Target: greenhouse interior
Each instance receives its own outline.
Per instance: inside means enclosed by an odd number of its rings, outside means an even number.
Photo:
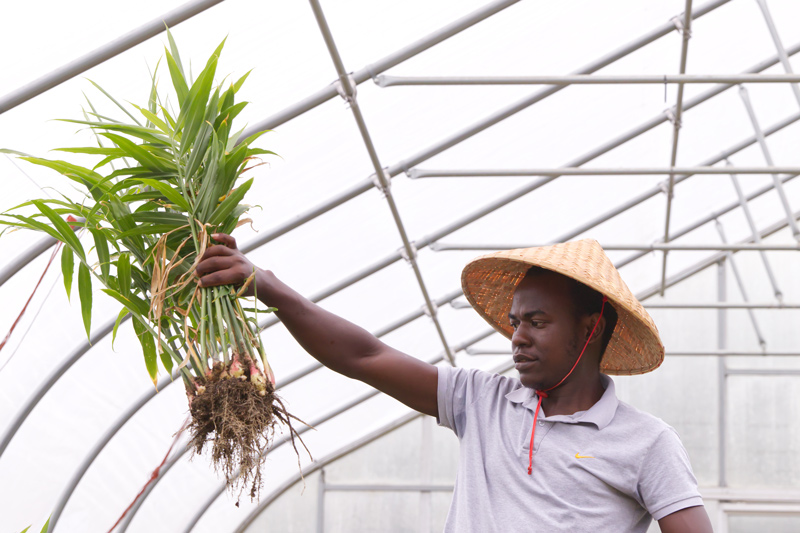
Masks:
[[[454,0],[259,2],[248,0],[141,0],[135,3],[78,1],[4,4],[0,89],[0,170],[7,187],[1,199],[0,326],[7,334],[0,347],[0,533],[39,532],[434,532],[446,530],[459,468],[459,438],[436,420],[358,380],[335,373],[310,356],[268,308],[240,292],[238,302],[259,312],[244,333],[260,331],[264,369],[247,370],[253,384],[271,376],[294,429],[280,423],[259,452],[261,490],[232,488],[219,464],[193,446],[187,395],[192,368],[224,368],[180,352],[174,365],[155,332],[118,295],[141,284],[140,270],[119,247],[138,239],[160,253],[154,237],[81,222],[114,209],[96,193],[113,180],[88,188],[86,176],[122,175],[157,151],[157,142],[131,158],[119,155],[151,131],[195,127],[208,132],[220,161],[246,152],[246,215],[229,227],[245,257],[324,309],[351,321],[397,350],[433,365],[517,376],[510,342],[476,312],[462,293],[462,270],[473,258],[495,252],[594,238],[656,325],[666,356],[653,373],[612,376],[618,399],[669,424],[681,438],[714,532],[800,532],[800,279],[800,93],[800,2],[793,0],[561,0]],[[203,80],[237,98],[236,136],[217,139],[232,126],[182,108]],[[185,320],[171,342],[208,329],[214,352],[227,363],[227,347],[204,319]],[[162,180],[133,184],[126,194],[160,195]],[[156,278],[140,292],[155,295]],[[209,173],[210,157],[196,171]],[[519,531],[540,531],[532,522]]]

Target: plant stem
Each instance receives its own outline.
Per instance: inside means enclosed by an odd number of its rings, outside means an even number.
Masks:
[[[219,353],[215,331],[215,324],[212,301],[212,293],[211,289],[205,288],[201,289],[205,294],[205,307],[204,311],[208,319],[208,328],[209,332],[208,337],[209,341],[208,345],[211,352],[208,355],[213,361]]]
[[[223,361],[226,365],[229,364],[228,349],[226,337],[227,332],[224,327],[223,315],[220,302],[220,295],[218,286],[213,288],[214,294],[214,303],[222,348]]]
[[[241,351],[242,347],[247,352],[253,362],[257,361],[252,349],[252,345],[243,333],[242,329],[239,324],[240,318],[237,314],[231,301],[231,297],[224,298],[234,330],[237,340],[237,348]]]

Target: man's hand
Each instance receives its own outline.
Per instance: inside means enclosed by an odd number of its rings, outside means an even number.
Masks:
[[[254,296],[256,283],[263,272],[252,264],[237,247],[235,238],[230,235],[222,233],[211,234],[212,239],[222,244],[210,246],[205,252],[194,273],[200,278],[200,286],[205,287],[224,285],[232,285],[237,288],[241,287],[249,277],[256,273],[256,279],[249,283],[242,295],[246,297]]]

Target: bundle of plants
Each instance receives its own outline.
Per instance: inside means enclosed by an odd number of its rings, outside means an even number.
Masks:
[[[76,268],[81,310],[87,337],[90,333],[93,277],[105,287],[101,290],[123,305],[113,330],[112,343],[122,320],[128,314],[141,346],[148,373],[155,385],[159,362],[169,374],[176,367],[186,388],[191,416],[191,442],[196,454],[208,447],[214,467],[225,475],[230,490],[240,493],[248,485],[251,498],[256,498],[262,483],[261,467],[276,430],[285,425],[297,453],[296,438],[302,443],[291,422],[295,419],[275,393],[275,381],[259,334],[257,298],[251,308],[242,307],[240,297],[254,278],[255,272],[243,286],[200,287],[195,269],[216,233],[228,233],[251,220],[243,217],[251,206],[241,203],[254,180],[241,178],[245,172],[262,163],[258,156],[275,155],[271,151],[250,146],[262,133],[241,139],[242,129],[235,133],[231,125],[247,103],[234,101],[247,76],[225,86],[213,83],[223,40],[194,81],[186,76],[176,44],[168,32],[169,48],[164,51],[173,91],[157,90],[158,64],[151,75],[149,101],[143,106],[126,107],[95,85],[126,118],[120,121],[99,113],[88,98],[83,120],[66,120],[89,128],[98,146],[58,149],[97,161],[91,168],[61,160],[47,159],[12,152],[25,161],[53,169],[72,182],[84,196],[75,201],[67,197],[30,200],[3,212],[0,221],[7,228],[24,228],[44,232],[64,243],[61,266],[68,297]],[[76,231],[92,241],[88,252]]]

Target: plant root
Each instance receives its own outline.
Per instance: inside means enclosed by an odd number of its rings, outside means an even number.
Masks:
[[[258,499],[263,483],[261,468],[274,437],[276,428],[280,423],[287,426],[295,452],[299,456],[296,440],[308,451],[299,434],[292,425],[291,419],[306,424],[290,414],[280,398],[276,395],[273,384],[265,379],[258,368],[250,364],[239,365],[239,357],[234,357],[234,362],[227,365],[218,362],[208,373],[203,388],[198,388],[197,394],[188,390],[191,419],[190,430],[191,444],[194,454],[201,454],[206,445],[210,445],[212,462],[217,472],[225,475],[227,487],[233,493],[237,493],[237,505],[243,491],[249,487],[250,501]],[[250,358],[244,355],[243,360],[249,362]]]

